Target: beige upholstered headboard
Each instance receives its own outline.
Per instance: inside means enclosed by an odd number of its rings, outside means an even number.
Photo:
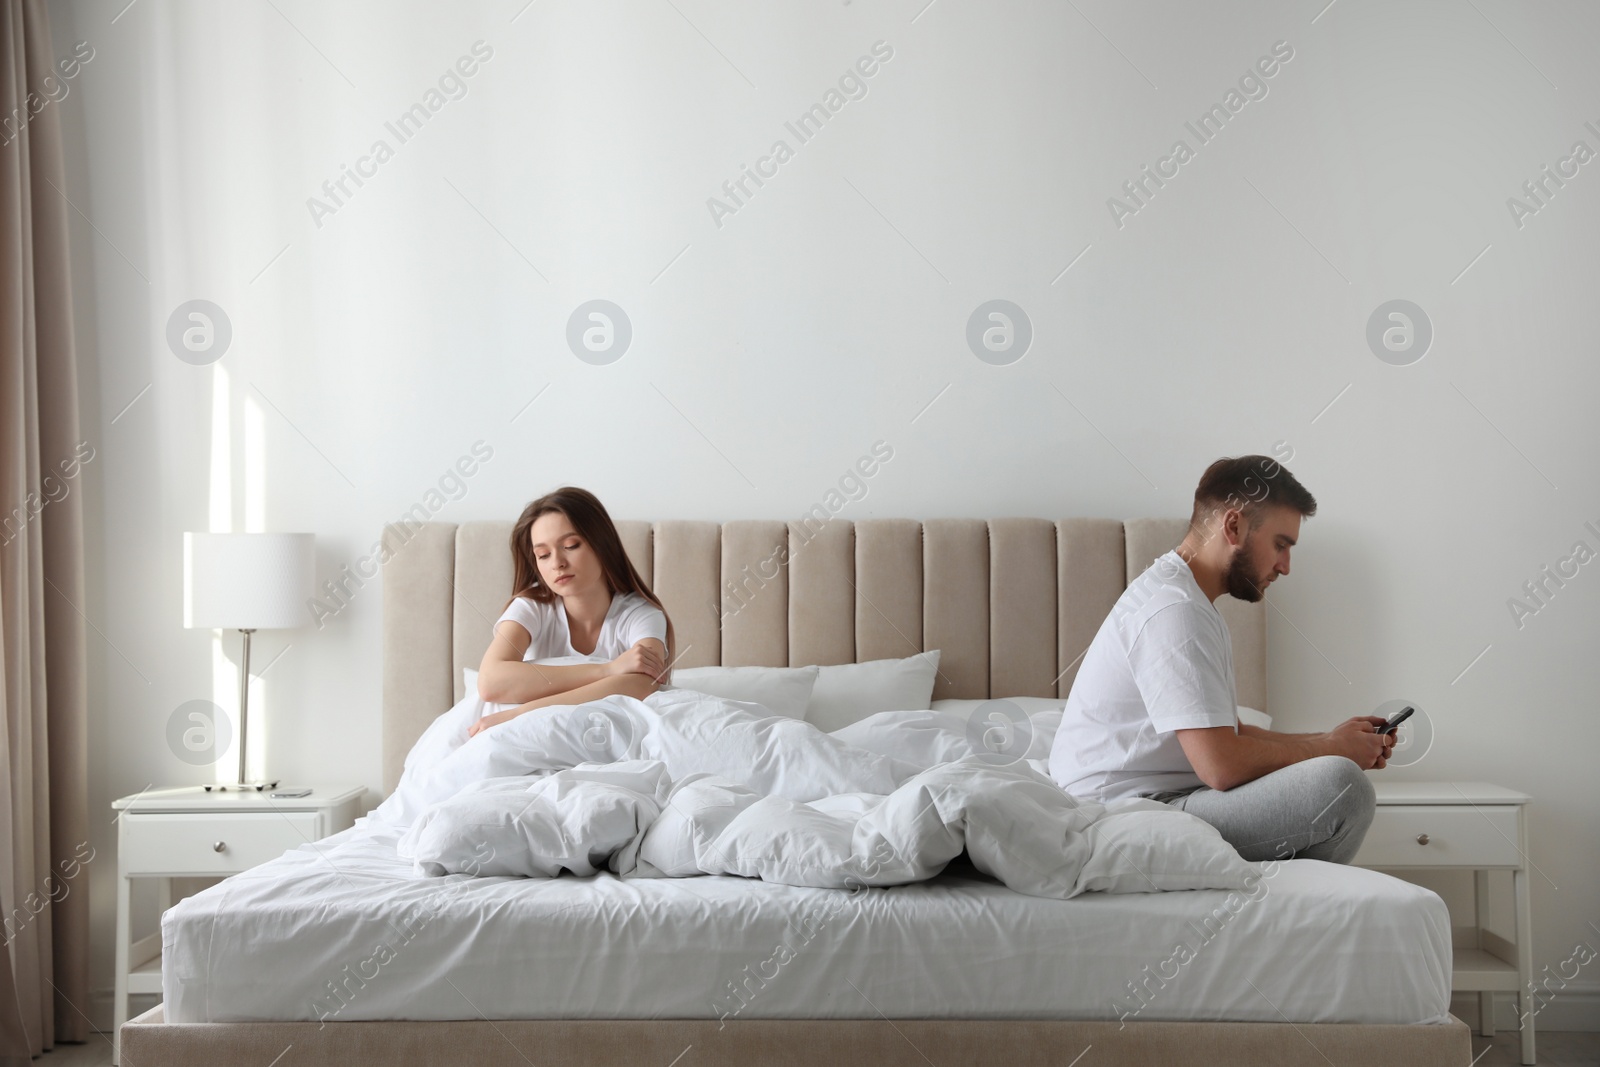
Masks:
[[[1067,696],[1085,648],[1129,581],[1181,540],[1187,523],[1180,519],[996,518],[844,521],[617,522],[629,558],[664,604],[673,622],[679,655],[675,666],[836,664],[907,656],[926,649],[942,649],[934,698]],[[385,794],[395,788],[407,752],[430,722],[463,695],[462,667],[477,667],[511,589],[510,521],[394,524],[384,529],[383,748]],[[1217,603],[1232,632],[1239,703],[1266,711],[1265,603],[1249,604],[1224,596]]]

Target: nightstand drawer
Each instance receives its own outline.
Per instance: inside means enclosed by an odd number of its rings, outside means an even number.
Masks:
[[[1523,863],[1519,851],[1519,808],[1510,805],[1478,806],[1379,805],[1367,834],[1353,864],[1370,867],[1425,867],[1430,866],[1515,867]]]
[[[246,814],[174,813],[124,814],[122,866],[128,875],[181,873],[199,875],[236,873],[273,859],[287,850],[318,838],[318,815],[314,812],[279,812]]]

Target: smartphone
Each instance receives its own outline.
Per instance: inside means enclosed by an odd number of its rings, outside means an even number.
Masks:
[[[1376,732],[1380,734],[1393,734],[1402,723],[1413,714],[1415,709],[1411,706],[1406,706],[1391,716]]]
[[[287,789],[273,791],[269,794],[270,798],[298,798],[309,796],[313,791],[311,787]]]

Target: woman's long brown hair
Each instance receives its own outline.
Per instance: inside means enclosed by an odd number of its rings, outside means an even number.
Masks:
[[[626,593],[636,593],[660,609],[667,620],[666,662],[670,665],[674,658],[675,638],[671,620],[664,606],[629,560],[613,521],[597,497],[582,488],[566,486],[537,498],[528,504],[514,525],[510,539],[513,567],[513,593],[507,604],[518,597],[526,597],[544,604],[553,604],[559,598],[555,592],[538,580],[538,570],[531,544],[531,527],[538,518],[550,512],[566,515],[575,532],[596,552],[612,597]],[[670,681],[670,666],[661,681]]]

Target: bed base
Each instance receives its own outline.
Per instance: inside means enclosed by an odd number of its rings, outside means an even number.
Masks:
[[[443,1063],[469,1063],[489,1067],[606,1067],[647,1064],[659,1067],[836,1067],[847,1064],[899,1067],[1143,1067],[1152,1064],[1178,1064],[1189,1067],[1461,1067],[1471,1061],[1469,1027],[1453,1017],[1446,1025],[1317,1024],[1214,1022],[1104,1022],[1100,1021],[883,1019],[763,1020],[579,1020],[290,1022],[203,1024],[165,1023],[160,1005],[124,1024],[121,1043],[124,1067],[264,1067],[293,1046],[292,1063],[351,1067],[431,1067]]]

